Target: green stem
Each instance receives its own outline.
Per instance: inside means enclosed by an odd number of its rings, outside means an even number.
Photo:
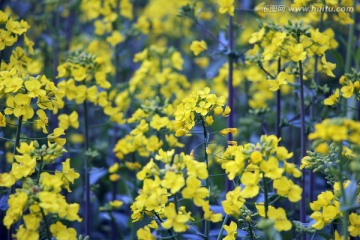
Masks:
[[[224,226],[228,220],[229,216],[230,215],[226,214],[221,227],[219,233],[219,234],[217,238],[217,240],[221,240],[222,239],[222,235],[224,230]]]
[[[298,61],[299,66],[299,70],[300,90],[300,118],[301,122],[300,137],[300,159],[302,159],[306,154],[306,138],[305,133],[306,129],[305,122],[305,114],[304,93],[304,88],[303,69],[303,65],[302,61]],[[306,220],[306,190],[305,186],[306,172],[304,168],[303,173],[303,178],[301,182],[301,186],[303,190],[302,194],[302,198],[300,204],[300,221],[304,223]],[[298,39],[298,42],[300,42],[300,39]],[[303,237],[304,240],[307,238]]]
[[[351,64],[352,50],[353,52],[352,45],[352,44],[354,36],[355,26],[354,28],[355,23],[353,24],[351,24],[349,28],[347,43],[346,56],[345,69],[345,73],[349,72],[350,70]],[[357,11],[353,11],[352,14],[351,18],[355,20],[355,12]],[[356,1],[353,1],[354,5],[354,10],[356,6]]]
[[[18,120],[16,133],[16,137],[13,152],[13,162],[15,162],[16,148],[19,146],[20,142],[21,128],[22,124],[23,116],[21,115]],[[12,228],[12,225],[8,231],[8,234],[7,239],[10,240],[12,239],[13,226]],[[14,191],[14,187],[13,185],[10,189],[9,194],[10,195]]]
[[[349,29],[347,41],[346,56],[345,67],[344,71],[346,73],[350,72],[351,65],[352,61],[353,51],[354,51],[353,46],[353,41],[355,29],[355,19],[356,21],[355,15],[356,11],[355,10],[352,13],[351,17],[354,21],[354,24],[349,25]],[[345,113],[348,118],[352,118],[354,114],[352,110],[346,107],[349,105],[352,107],[356,106],[356,102],[355,97],[350,97],[352,98],[346,99],[344,97],[343,104],[343,113]],[[356,0],[353,0],[353,5],[354,9],[356,8]]]
[[[52,236],[51,238],[52,235],[50,231],[49,225],[45,214],[43,209],[41,208],[40,208],[42,216],[44,221],[46,233],[46,238],[49,240],[51,240]]]
[[[250,239],[255,239],[254,233],[253,230],[251,223],[251,221],[247,221],[249,229],[250,235]]]
[[[40,179],[40,175],[42,171],[43,167],[43,156],[41,156],[40,161],[38,172],[37,176],[37,180],[36,183],[39,184]]]
[[[18,120],[17,128],[16,133],[15,146],[14,144],[13,154],[15,160],[16,148],[19,146],[20,142],[21,127],[22,125],[23,116],[20,116]]]
[[[203,117],[201,115],[201,121],[203,129],[204,143],[204,154],[207,170],[209,173],[209,167],[207,150],[208,146],[208,130],[207,132],[205,121]],[[204,234],[206,237],[207,240],[208,238],[209,240],[210,222],[205,219],[204,220]],[[206,181],[206,188],[208,188],[209,192],[209,197],[211,192],[209,181],[209,178],[207,178]]]
[[[263,174],[263,178],[264,194],[264,198],[265,204],[264,202],[265,212],[265,218],[268,218],[268,213],[269,203],[268,194],[267,181],[265,176]]]
[[[85,154],[84,165],[84,181],[83,185],[84,195],[84,206],[85,210],[84,217],[85,231],[85,235],[90,236],[90,231],[91,223],[90,218],[91,220],[90,205],[90,196],[89,169],[88,164],[89,158],[88,160],[87,154]],[[85,151],[89,151],[89,134],[88,113],[88,105],[86,99],[83,104],[84,113],[84,117],[85,137]]]
[[[342,147],[340,144],[339,157],[338,155],[339,161],[339,177],[338,175],[339,180],[341,195],[343,199],[343,205],[347,206],[347,200],[343,183],[343,164],[342,151]],[[347,208],[343,210],[343,239],[348,239],[349,234],[348,231],[349,212],[348,208]]]

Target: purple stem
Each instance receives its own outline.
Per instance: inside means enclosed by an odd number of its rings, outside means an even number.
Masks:
[[[229,67],[228,74],[228,106],[230,107],[231,111],[228,117],[228,121],[227,124],[228,128],[233,128],[234,126],[234,110],[233,106],[234,102],[234,98],[233,77],[233,66],[234,58],[233,60],[234,40],[233,20],[232,16],[229,15],[228,22],[228,29],[229,47],[230,53],[228,57],[228,63]],[[232,189],[232,185],[231,181],[227,178],[226,179],[226,192],[230,191]],[[229,133],[228,136],[228,141],[232,141],[233,137],[231,133]]]
[[[91,220],[90,201],[90,191],[89,172],[88,161],[89,161],[88,157],[85,155],[83,170],[84,172],[84,181],[83,185],[84,195],[84,219],[85,231],[85,235],[90,237]],[[84,114],[85,139],[85,151],[89,151],[89,136],[88,115],[88,104],[86,100],[85,100],[83,104]]]
[[[280,138],[281,136],[281,126],[280,128],[281,120],[281,92],[280,87],[277,92],[276,112],[276,134],[277,138]],[[281,71],[281,59],[279,56],[278,63],[278,75]]]
[[[300,90],[300,117],[301,121],[300,146],[301,149],[300,154],[300,159],[301,159],[305,156],[306,152],[305,153],[306,149],[305,122],[305,115],[304,96],[304,92],[303,71],[303,66],[302,61],[299,61],[299,68]],[[301,186],[303,190],[302,194],[302,198],[300,204],[300,221],[304,223],[305,223],[306,219],[306,187],[305,189],[306,172],[304,168],[303,173],[303,178],[301,182]],[[302,236],[302,240],[306,240],[306,234]]]

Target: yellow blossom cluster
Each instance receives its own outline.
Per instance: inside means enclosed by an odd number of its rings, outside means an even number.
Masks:
[[[330,119],[326,119],[319,123],[315,125],[315,131],[308,135],[310,140],[329,141],[340,143],[344,141],[348,141],[353,144],[359,145],[360,133],[360,123],[356,121],[350,119],[340,118],[334,118]]]
[[[78,104],[83,104],[85,101],[101,107],[106,115],[110,116],[110,121],[119,123],[119,124],[124,122],[124,110],[126,110],[129,104],[128,96],[128,92],[121,92],[119,93],[115,90],[107,91],[111,85],[107,78],[108,71],[105,63],[102,62],[101,58],[85,52],[76,51],[71,55],[67,61],[58,67],[58,78],[63,79],[58,85],[59,89],[64,93],[64,97],[70,101],[74,101]],[[59,116],[60,121],[62,126],[67,127],[70,123],[65,123],[65,121],[74,121],[72,127],[77,128],[76,119],[76,112],[72,116],[66,117],[63,115]],[[74,118],[72,120],[68,117]]]
[[[222,214],[213,212],[210,208],[209,199],[209,190],[203,185],[203,181],[208,178],[208,171],[205,163],[195,160],[193,156],[184,154],[174,154],[174,151],[163,151],[161,148],[153,160],[152,158],[137,174],[137,178],[144,182],[138,196],[136,197],[135,202],[131,205],[133,221],[138,221],[147,216],[153,219],[165,229],[173,229],[174,232],[185,232],[188,228],[187,223],[192,220],[191,213],[185,210],[185,206],[177,207],[177,195],[181,196],[185,199],[190,199],[196,207],[201,207],[204,212],[204,217],[207,221],[214,222],[218,222],[222,220]],[[147,229],[154,228],[152,222],[147,228],[141,229],[137,232],[139,234]],[[164,169],[159,168],[164,164]]]
[[[17,128],[13,154],[9,155],[12,159],[10,172],[0,173],[0,186],[9,189],[8,207],[3,222],[8,229],[16,223],[20,223],[16,230],[16,239],[39,239],[41,229],[45,227],[48,217],[58,221],[46,227],[50,234],[57,238],[76,239],[76,230],[63,225],[62,221],[82,221],[78,214],[79,204],[69,204],[61,193],[63,188],[70,192],[70,185],[80,176],[70,165],[70,158],[62,163],[62,170],[50,173],[45,170],[45,166],[52,163],[66,151],[63,147],[66,141],[64,130],[70,126],[78,128],[77,115],[73,116],[70,123],[65,116],[61,116],[61,128],[55,128],[49,133],[48,129],[50,112],[56,114],[64,105],[63,98],[65,93],[44,75],[38,75],[41,69],[36,66],[36,61],[31,56],[34,52],[33,47],[34,43],[27,37],[26,33],[29,28],[28,24],[25,20],[18,21],[14,20],[13,16],[9,17],[8,12],[0,11],[0,50],[7,50],[10,54],[9,61],[1,58],[0,75],[0,98],[3,108],[0,112],[0,125],[6,134],[6,129],[11,129],[15,119],[17,123]],[[48,141],[41,146],[37,141],[24,142],[21,132],[23,126],[28,123],[49,136],[38,139]],[[24,43],[26,50],[22,48],[20,40]]]
[[[309,216],[316,221],[312,226],[314,228],[318,230],[320,230],[326,225],[330,223],[335,219],[340,216],[341,212],[340,211],[340,203],[339,201],[331,191],[326,191],[318,195],[317,200],[309,204],[311,208],[314,212]]]
[[[197,121],[201,120],[208,125],[211,126],[213,122],[213,116],[217,116],[221,115],[226,118],[230,113],[230,109],[227,105],[224,109],[225,103],[225,97],[218,97],[214,94],[210,94],[210,88],[206,88],[203,90],[199,90],[196,92],[194,92],[189,96],[183,99],[181,103],[178,105],[176,110],[174,114],[175,116],[175,120],[176,136],[182,136],[189,133],[195,125]]]
[[[238,176],[241,185],[226,194],[226,200],[222,202],[225,213],[229,214],[235,217],[241,216],[242,212],[242,208],[246,203],[246,199],[250,199],[256,197],[260,193],[261,185],[263,185],[263,189],[267,187],[271,180],[277,195],[287,198],[291,202],[297,202],[301,200],[302,188],[293,182],[288,176],[292,176],[296,178],[301,177],[301,171],[297,169],[296,165],[287,161],[294,155],[284,147],[278,145],[280,139],[273,135],[263,135],[258,144],[248,144],[236,146],[229,146],[223,154],[219,161],[222,167],[228,175],[229,180],[233,180]],[[286,218],[285,210],[276,209],[269,205],[267,214],[274,214],[274,218],[278,217],[278,222],[281,219],[288,221],[286,225],[275,223],[275,228],[280,231],[291,229],[291,224]],[[265,212],[259,215],[265,217]]]
[[[352,70],[352,72],[341,76],[339,80],[341,86],[340,90],[339,88],[335,89],[334,93],[325,99],[324,100],[324,105],[332,106],[338,104],[339,104],[341,97],[348,99],[354,96],[358,99],[359,99],[360,87],[360,73],[359,73],[354,70]]]
[[[276,91],[280,89],[284,86],[294,84],[296,74],[297,65],[292,63],[304,62],[307,61],[304,65],[305,70],[304,71],[305,76],[311,73],[314,62],[314,57],[320,57],[321,59],[319,69],[328,76],[335,77],[332,71],[335,69],[336,65],[326,60],[326,51],[337,48],[338,44],[334,38],[334,32],[330,28],[321,32],[316,28],[309,27],[304,34],[297,36],[293,36],[293,26],[284,25],[282,28],[280,26],[274,27],[272,25],[268,26],[264,25],[259,31],[252,34],[249,40],[249,43],[254,45],[252,49],[248,51],[248,59],[252,62],[259,64],[261,60],[261,67],[266,70],[269,80],[267,80],[271,91]],[[281,64],[279,70],[279,63],[272,60],[280,58]]]

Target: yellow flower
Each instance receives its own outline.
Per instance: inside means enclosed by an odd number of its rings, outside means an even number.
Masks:
[[[311,209],[316,211],[322,209],[320,208],[330,204],[334,197],[334,194],[330,191],[326,191],[321,193],[320,193],[317,198],[317,200],[311,203],[310,204]]]
[[[265,177],[267,177],[273,180],[274,180],[281,177],[284,170],[285,169],[280,168],[278,162],[278,160],[274,157],[270,157],[268,161],[262,161],[260,167],[261,171],[265,173]]]
[[[72,203],[74,204],[67,204],[67,205],[62,207],[61,210],[62,210],[61,213],[59,213],[60,216],[70,221],[75,221],[82,222],[82,219],[78,216],[79,208],[80,210],[80,205],[76,203]]]
[[[202,68],[206,68],[209,64],[209,62],[210,62],[208,57],[196,57],[194,61],[196,65]]]
[[[140,240],[155,240],[156,238],[151,232],[149,227],[147,226],[143,227],[145,228],[139,228],[137,231],[137,238]]]
[[[176,232],[185,232],[188,227],[186,224],[190,219],[190,212],[188,213],[179,211],[178,213],[175,207],[174,203],[170,203],[164,210],[164,214],[167,219],[163,222],[162,221],[162,225],[165,229],[169,229],[172,228]]]
[[[349,217],[350,225],[348,226],[348,230],[351,236],[354,237],[359,237],[360,235],[360,215],[359,215],[355,213],[351,213]]]
[[[344,240],[344,237],[339,234],[337,230],[335,230],[334,235],[334,240]],[[350,238],[349,236],[347,240],[350,240]]]
[[[77,180],[80,176],[80,174],[76,172],[73,168],[70,168],[70,160],[69,158],[64,162],[62,162],[62,172],[56,171],[56,175],[60,177],[63,182],[64,187],[69,191],[67,192],[71,192],[70,188],[69,187],[70,183],[73,184],[76,178]]]
[[[335,77],[335,76],[332,71],[333,70],[336,68],[336,64],[331,63],[326,61],[325,54],[321,59],[322,67],[326,74],[331,77]]]
[[[229,106],[226,106],[222,114],[223,117],[226,117],[230,114],[231,110]]]
[[[293,155],[293,153],[289,153],[287,149],[285,147],[281,146],[280,146],[276,148],[276,158],[281,161],[286,160],[292,157]]]
[[[0,111],[0,127],[6,127],[6,118]]]
[[[28,91],[27,95],[32,98],[39,97],[44,97],[46,95],[46,91],[42,89],[41,88],[41,84],[38,80],[34,79],[27,81],[24,82],[25,87]]]
[[[284,176],[280,178],[275,180],[274,179],[273,185],[276,190],[278,195],[286,197],[292,202],[297,202],[301,200],[302,188],[297,185],[294,184],[293,181]]]
[[[237,129],[235,128],[226,128],[222,130],[221,129],[220,134],[224,136],[230,133],[232,134],[236,134],[237,133]]]
[[[336,218],[339,213],[339,209],[335,206],[333,205],[329,205],[324,207],[322,212],[318,211],[316,211],[309,216],[316,221],[312,226],[313,228],[317,230],[321,230],[325,225],[329,223],[334,219]]]
[[[194,176],[198,178],[203,180],[208,178],[208,174],[207,167],[205,162],[199,162],[195,160],[194,160],[192,156],[186,155],[182,153],[181,156],[186,159],[184,160],[186,167],[188,176]]]
[[[76,129],[79,127],[78,117],[78,113],[75,111],[73,111],[70,115],[64,114],[60,114],[58,117],[59,123],[59,127],[65,130],[66,130],[70,127],[72,127]]]
[[[167,164],[168,163],[170,163],[172,159],[175,152],[175,150],[174,149],[169,151],[164,151],[163,149],[159,149],[158,153],[155,157],[155,159],[163,162]]]
[[[14,97],[8,97],[6,101],[7,108],[6,108],[4,113],[7,115],[14,114],[15,117],[18,117],[23,116],[24,120],[26,120],[34,116],[34,111],[31,107],[30,105],[31,99],[28,95],[20,93],[19,93]]]
[[[23,213],[23,209],[24,209],[28,200],[28,195],[24,192],[16,192],[16,193],[9,196],[8,202],[9,208],[7,209],[6,214],[3,220],[3,222],[7,229],[10,229],[10,226],[14,223],[18,221],[20,217]]]
[[[198,206],[202,206],[203,202],[204,204],[204,199],[208,197],[209,196],[209,192],[207,188],[203,187],[201,187],[201,181],[199,180],[194,176],[189,176],[186,181],[186,187],[182,190],[182,194],[183,198],[192,199],[193,199],[195,205]]]
[[[35,157],[31,157],[30,155],[26,154],[22,155],[15,155],[16,162],[12,165],[11,173],[17,180],[30,175],[33,173],[34,173],[36,165],[36,161]]]
[[[41,218],[40,219],[37,215],[33,214],[29,214],[24,216],[23,217],[26,227],[28,230],[37,231],[38,228],[40,224]]]
[[[234,16],[234,11],[235,9],[234,4],[234,0],[219,0],[218,2],[220,6],[219,11],[222,14],[224,14],[228,12],[230,14],[228,15]]]
[[[185,182],[184,178],[182,174],[176,174],[175,172],[169,171],[168,170],[165,175],[163,180],[161,181],[161,185],[166,188],[169,189],[172,194],[174,194],[178,192],[185,184]]]
[[[181,71],[183,68],[184,61],[182,57],[180,52],[174,52],[171,56],[171,62],[173,67],[178,70]]]
[[[236,240],[237,238],[237,224],[235,222],[231,221],[232,222],[228,225],[224,225],[224,228],[227,233],[227,236],[222,240]]]
[[[213,124],[214,120],[213,121],[213,116],[207,116],[205,119],[206,124],[209,126],[211,126]]]
[[[260,32],[255,32],[251,34],[251,38],[249,39],[249,43],[252,44],[256,43],[257,42],[261,41],[265,33],[265,28],[262,28],[258,31]]]
[[[78,81],[82,81],[86,78],[86,74],[87,70],[86,68],[79,65],[75,65],[71,70],[71,73],[74,78],[74,80]]]
[[[268,217],[271,219],[275,220],[275,222],[274,226],[276,230],[281,231],[286,231],[290,230],[292,226],[291,222],[287,219],[285,210],[282,208],[277,208],[277,209],[271,206],[270,205],[268,212]]]
[[[243,198],[252,198],[258,195],[260,189],[258,184],[260,180],[260,178],[259,171],[255,171],[254,173],[248,172],[244,172],[241,177],[241,183],[245,185],[245,186],[242,192],[241,193]]]
[[[14,185],[16,180],[14,176],[12,174],[6,173],[1,173],[0,176],[0,186],[2,187],[6,187],[8,188]]]
[[[229,191],[226,195],[226,200],[222,201],[222,205],[225,213],[237,217],[235,216],[239,216],[241,213],[241,207],[244,205],[245,201],[242,196],[241,194],[241,190],[240,185],[233,190],[234,191]]]
[[[21,225],[17,231],[16,235],[16,239],[21,239],[34,240],[38,240],[39,238],[39,234],[37,230],[33,231],[26,228],[25,229],[23,225]],[[25,216],[24,217],[25,219]]]
[[[343,97],[346,98],[350,98],[353,94],[354,90],[354,86],[352,82],[353,81],[348,81],[348,84],[344,86],[341,87],[341,92]]]
[[[292,175],[296,178],[300,177],[302,176],[302,172],[297,168],[295,164],[291,163],[284,162],[285,171],[287,174],[291,174]]]
[[[218,106],[214,108],[214,115],[217,116],[223,113],[223,108],[220,106]]]
[[[242,151],[242,147],[234,146],[229,146],[223,154],[222,157],[225,161],[221,166],[225,171],[228,175],[229,180],[233,180],[236,176],[242,173],[245,163],[245,159],[244,155]]]
[[[207,49],[207,45],[205,41],[203,40],[199,41],[194,41],[191,43],[190,50],[193,51],[194,55],[197,56],[202,52],[206,50]]]
[[[75,240],[77,239],[76,234],[77,236],[76,230],[73,228],[68,228],[60,222],[59,221],[49,227],[52,234],[56,239],[61,240]]]
[[[206,201],[202,204],[202,208],[204,212],[204,219],[205,219],[212,222],[218,222],[222,221],[222,214],[220,213],[215,213],[210,209],[210,205],[208,201]]]
[[[114,163],[114,164],[110,166],[108,170],[110,174],[111,173],[114,173],[118,171],[119,169],[119,164],[118,163]]]
[[[328,154],[329,150],[329,146],[328,143],[324,142],[322,143],[319,144],[319,146],[318,144],[314,150],[315,152],[320,153],[324,155]]]
[[[22,20],[20,22],[16,21],[11,18],[10,17],[6,24],[6,29],[11,32],[15,34],[20,35],[26,32],[29,28],[30,27],[26,21]]]
[[[332,106],[333,105],[338,103],[340,99],[340,94],[339,89],[336,89],[335,93],[329,96],[329,97],[324,100],[324,105]],[[345,92],[347,92],[346,90]]]
[[[294,80],[294,76],[290,74],[286,74],[288,73],[282,71],[277,75],[276,80],[269,80],[267,81],[270,87],[271,92],[272,91],[276,91],[279,90],[281,86],[287,85],[288,82],[293,82]]]
[[[120,15],[131,20],[133,19],[133,6],[131,2],[132,1],[126,0],[121,0],[120,3]]]
[[[262,154],[260,152],[256,151],[255,151],[251,153],[250,158],[252,162],[256,164],[257,163],[261,163],[259,162],[263,161]]]
[[[115,182],[119,180],[120,179],[120,175],[118,174],[111,174],[109,177],[110,181]]]
[[[114,200],[110,202],[109,201],[110,206],[115,209],[116,209],[120,208],[123,204],[123,202],[119,200]]]
[[[115,46],[124,41],[125,39],[125,38],[121,33],[117,31],[113,31],[111,35],[112,36],[107,37],[106,40],[111,46]]]
[[[152,119],[150,123],[150,126],[154,129],[159,131],[162,128],[166,127],[169,123],[170,122],[168,118],[166,117],[161,117],[157,114],[155,114]]]
[[[62,146],[66,143],[66,139],[64,138],[59,138],[64,135],[65,135],[64,130],[65,129],[59,128],[55,128],[53,133],[48,135],[48,140],[52,142],[54,142],[61,146]]]
[[[63,185],[62,176],[60,175],[54,175],[50,174],[47,172],[42,172],[40,176],[40,182],[43,187],[43,190],[46,191],[51,191],[60,192],[61,190],[61,186]]]
[[[47,129],[46,128],[46,127],[48,123],[48,118],[45,112],[41,109],[40,109],[38,110],[37,111],[38,118],[39,119],[35,120],[35,127],[38,129],[42,129],[43,133],[48,133]]]
[[[295,62],[304,61],[306,59],[306,55],[307,55],[306,51],[304,51],[304,47],[303,44],[300,43],[289,47],[289,53],[291,57],[291,60]]]
[[[149,33],[150,25],[150,24],[146,16],[140,16],[138,19],[138,20],[134,25],[135,28],[140,30],[142,34],[147,34]]]
[[[263,202],[259,202],[261,203],[255,203],[255,206],[259,215],[263,218],[265,218],[266,214],[265,216],[265,207]],[[270,208],[273,206],[269,206]]]

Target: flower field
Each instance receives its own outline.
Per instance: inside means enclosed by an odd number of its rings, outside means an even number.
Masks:
[[[180,239],[202,240],[261,239],[269,240],[360,239],[360,2],[355,0],[291,0],[285,1],[209,0],[2,0],[0,7],[0,240],[75,239],[123,240]]]

